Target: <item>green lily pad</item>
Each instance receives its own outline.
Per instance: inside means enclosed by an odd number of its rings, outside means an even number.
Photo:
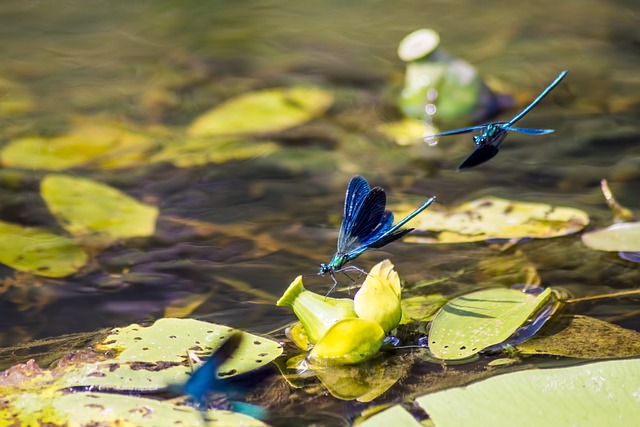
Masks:
[[[203,165],[209,163],[222,163],[233,160],[240,160],[263,156],[273,153],[279,148],[277,144],[270,142],[255,142],[246,140],[225,138],[189,138],[185,140],[177,140],[170,143],[166,143],[161,151],[151,157],[150,162],[168,162],[182,168]]]
[[[628,223],[622,223],[613,225],[604,229],[582,234],[582,240],[585,245],[593,249],[603,251],[609,251],[636,252],[640,251],[640,222],[632,222]]]
[[[435,233],[435,236],[421,236],[414,234],[407,236],[404,240],[422,243],[454,243],[482,241],[492,239],[550,238],[574,233],[583,229],[589,222],[588,215],[584,212],[570,207],[555,207],[545,204],[511,201],[494,197],[484,197],[447,209],[437,205],[431,207],[429,211],[413,220],[411,224],[416,230]],[[393,209],[398,211],[398,217],[402,217],[402,209]]]
[[[517,350],[522,354],[544,354],[585,359],[597,359],[635,357],[640,356],[640,333],[591,317],[579,315],[567,315],[550,322],[532,339],[517,346]]]
[[[551,289],[548,288],[538,295],[532,295],[517,290],[502,288],[495,288],[476,292],[459,297],[444,305],[432,321],[429,333],[429,348],[435,357],[447,360],[454,360],[467,358],[490,346],[501,343],[511,336],[526,320],[534,315],[551,297]]]
[[[45,230],[33,227],[24,227],[16,224],[0,221],[0,262],[16,270],[54,278],[67,276],[76,272],[85,265],[88,260],[88,254],[70,238],[54,234]]]
[[[228,426],[232,425],[253,426],[267,426],[260,421],[242,414],[220,410],[209,410],[201,412],[194,408],[175,402],[162,401],[134,396],[102,393],[63,393],[58,391],[49,393],[15,393],[7,395],[0,410],[0,426],[29,425],[60,425],[83,426],[93,425],[126,426],[152,426],[171,425],[200,426]]]
[[[277,132],[298,125],[323,114],[333,102],[333,95],[325,90],[313,87],[294,87],[290,88],[275,88],[244,94],[228,100],[197,117],[187,131],[190,136],[213,136],[254,133]]]
[[[640,418],[640,405],[637,400],[640,387],[640,359],[601,362],[566,368],[529,370],[501,375],[460,388],[454,388],[420,397],[416,401],[429,415],[437,427],[479,426],[510,427],[516,422],[521,427],[562,426],[599,427],[604,426],[635,426]]]
[[[151,326],[145,327],[134,324],[124,328],[115,329],[98,347],[103,350],[114,350],[120,352],[114,360],[118,362],[142,362],[169,367],[173,364],[184,364],[187,356],[186,351],[191,350],[200,356],[205,357],[211,354],[219,345],[234,329],[227,326],[214,324],[191,319],[160,319]],[[276,342],[243,331],[243,338],[238,348],[231,358],[220,367],[220,372],[225,372],[225,378],[233,371],[233,375],[251,371],[267,364],[277,357],[282,353],[282,347]],[[180,368],[186,373],[186,364]]]
[[[141,203],[121,192],[109,186],[86,179],[59,174],[50,174],[45,177],[41,184],[41,194],[51,212],[65,229],[75,236],[95,238],[104,243],[108,243],[119,239],[151,236],[154,232],[158,208]]]
[[[57,171],[75,167],[93,165],[106,169],[121,168],[134,166],[146,161],[147,154],[154,145],[153,141],[147,136],[127,130],[117,125],[90,123],[81,123],[72,129],[70,133],[52,138],[34,137],[19,138],[8,143],[0,152],[0,162],[3,166]]]

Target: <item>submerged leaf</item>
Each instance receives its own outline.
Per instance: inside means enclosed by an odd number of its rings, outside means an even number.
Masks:
[[[189,138],[185,140],[177,140],[170,143],[166,143],[161,151],[151,157],[150,162],[169,162],[178,167],[183,168],[202,165],[209,163],[222,163],[234,160],[240,160],[263,156],[270,154],[278,150],[278,145],[271,142],[256,142],[240,139],[218,138]]]
[[[640,222],[634,222],[630,223],[619,223],[603,229],[583,234],[582,239],[583,243],[590,248],[602,251],[609,251],[636,252],[640,251]]]
[[[551,322],[534,338],[517,346],[517,350],[522,354],[541,354],[588,359],[618,358],[640,356],[640,333],[591,317],[579,315],[568,315]]]
[[[44,230],[33,227],[24,227],[16,224],[0,221],[0,262],[19,271],[27,272],[46,277],[63,277],[75,273],[86,264],[88,257],[87,253],[70,238],[54,234]]]
[[[410,358],[400,356],[383,359],[376,359],[368,363],[347,366],[343,365],[336,365],[325,367],[313,366],[313,371],[321,382],[334,397],[343,400],[356,400],[360,402],[370,402],[384,393],[408,373],[412,366]]]
[[[440,294],[429,294],[427,295],[419,295],[403,299],[401,300],[402,312],[402,317],[401,324],[409,323],[416,320],[425,321],[429,321],[433,316],[449,299]]]
[[[430,350],[435,357],[447,360],[454,360],[467,358],[490,346],[501,343],[511,336],[526,320],[534,315],[551,298],[551,289],[548,288],[538,295],[533,295],[512,289],[496,288],[479,291],[456,298],[443,306],[432,321],[428,337]]]
[[[583,229],[589,222],[588,215],[584,212],[570,207],[555,207],[544,204],[511,201],[494,197],[484,197],[448,209],[436,206],[426,214],[418,217],[412,221],[412,226],[419,231],[436,233],[435,237],[418,236],[415,232],[404,240],[422,243],[451,243],[472,242],[496,239],[549,238],[574,233]]]
[[[309,87],[293,87],[291,88],[275,88],[244,94],[228,100],[199,116],[191,125],[188,130],[189,136],[210,136],[255,133],[276,132],[301,124],[324,113],[333,101],[333,94],[319,88]]]
[[[551,426],[577,426],[586,427],[617,426],[634,426],[640,418],[640,406],[638,399],[640,384],[640,359],[601,362],[566,368],[530,370],[501,375],[463,387],[450,389],[419,397],[416,401],[428,414],[437,427],[479,426],[512,427],[516,419],[518,426],[526,427]]]
[[[82,237],[96,238],[100,241],[108,244],[115,240],[126,238],[151,236],[154,232],[158,209],[152,206],[146,205],[109,186],[86,179],[59,174],[50,174],[45,177],[41,184],[41,194],[49,209],[65,229],[74,235]]]
[[[93,123],[81,123],[76,126],[67,134],[51,138],[39,137],[35,136],[16,139],[5,146],[0,153],[0,162],[6,166],[57,171],[80,166],[95,165],[106,169],[121,168],[135,166],[146,160],[147,154],[154,145],[153,141],[147,136],[133,132],[116,125]]]

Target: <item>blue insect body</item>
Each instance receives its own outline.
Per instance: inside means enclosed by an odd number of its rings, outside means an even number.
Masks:
[[[379,187],[370,188],[365,179],[360,176],[355,176],[351,180],[347,189],[344,208],[344,215],[337,243],[337,250],[328,264],[320,264],[319,275],[330,274],[336,284],[334,273],[340,271],[345,264],[356,258],[370,248],[380,248],[402,237],[413,230],[412,228],[400,229],[408,222],[433,203],[436,197],[430,198],[414,211],[398,223],[393,225],[394,217],[392,212],[385,210],[386,204],[386,196],[384,190]]]
[[[183,393],[191,397],[197,407],[205,411],[213,402],[209,399],[214,392],[223,394],[222,399],[218,399],[217,403],[225,409],[241,412],[255,418],[262,419],[266,417],[266,413],[264,409],[258,406],[242,402],[229,400],[228,398],[240,398],[244,395],[245,389],[255,385],[258,381],[258,374],[250,372],[227,378],[218,378],[219,367],[232,356],[238,348],[242,340],[242,333],[234,332],[191,376],[182,387]]]
[[[535,99],[525,108],[508,122],[496,122],[428,135],[424,136],[425,141],[441,136],[460,134],[470,132],[481,131],[480,135],[474,136],[474,141],[476,148],[463,162],[457,169],[460,170],[479,165],[491,159],[498,153],[500,145],[510,131],[522,133],[530,135],[537,135],[550,133],[555,131],[552,129],[542,129],[520,128],[512,127],[515,123],[524,117],[528,113],[552,90],[558,85],[563,78],[568,74],[567,70],[561,72],[555,80],[540,93],[540,95]]]

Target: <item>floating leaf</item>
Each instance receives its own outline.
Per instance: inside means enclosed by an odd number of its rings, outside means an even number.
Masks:
[[[91,425],[130,426],[154,426],[167,425],[206,426],[240,425],[245,426],[267,426],[260,421],[242,414],[220,410],[208,410],[204,413],[192,407],[176,402],[163,401],[133,396],[102,393],[66,393],[47,391],[49,392],[15,393],[5,395],[4,402],[0,410],[0,426],[29,425],[62,425],[85,426]]]
[[[63,277],[74,273],[87,263],[88,257],[87,253],[72,240],[68,237],[57,235],[35,227],[26,227],[1,221],[0,223],[0,262],[19,271],[28,272],[47,277]]]
[[[548,288],[538,295],[534,295],[515,290],[503,288],[495,288],[476,292],[459,297],[449,302],[437,313],[432,322],[429,333],[429,348],[435,357],[447,360],[454,360],[467,358],[490,346],[501,343],[511,336],[527,319],[531,317],[550,299],[552,289]]]
[[[107,244],[117,239],[151,236],[154,232],[158,208],[141,203],[119,191],[109,186],[86,179],[58,174],[50,174],[45,177],[41,184],[41,194],[49,209],[65,229],[74,235],[82,237],[96,237]]]
[[[121,127],[113,125],[90,123],[81,123],[72,129],[70,133],[52,138],[36,137],[24,137],[12,141],[4,147],[0,153],[0,161],[4,166],[57,171],[80,166],[95,165],[106,169],[121,168],[135,166],[146,160],[147,154],[154,145],[153,141],[147,136],[127,130]]]
[[[482,241],[492,239],[548,238],[566,235],[582,230],[590,222],[587,214],[582,211],[567,207],[555,207],[544,204],[511,201],[494,197],[484,197],[448,209],[435,205],[429,212],[414,219],[411,224],[416,230],[436,233],[436,237],[419,236],[414,233],[408,236],[405,240],[423,243],[454,243]],[[402,211],[397,216],[402,217]]]
[[[517,346],[518,351],[522,354],[545,354],[586,359],[621,358],[640,356],[640,333],[592,317],[577,315],[568,315],[551,322],[536,336],[530,340]]]
[[[115,329],[112,334],[105,338],[99,348],[105,350],[116,350],[120,352],[116,358],[117,362],[145,362],[158,364],[183,363],[186,357],[186,350],[189,349],[204,357],[210,355],[218,346],[234,329],[227,326],[214,324],[191,319],[160,319],[151,326],[145,327],[134,324],[124,328]],[[265,365],[277,357],[282,353],[282,348],[277,342],[244,332],[245,336],[240,345],[231,358],[220,367],[220,372],[234,372],[234,375],[250,371]],[[164,343],[160,347],[157,343]]]
[[[405,118],[399,121],[385,123],[378,125],[377,130],[398,144],[403,146],[415,144],[415,142],[424,143],[423,136],[426,133],[431,133],[432,128],[426,128],[424,121],[411,118]],[[435,129],[433,133],[438,132]]]
[[[27,90],[27,89],[18,83],[2,78],[0,78],[0,115],[9,115],[20,114],[31,111],[34,108],[35,104],[33,97]]]
[[[640,386],[640,359],[601,362],[566,368],[530,370],[501,375],[460,388],[454,388],[420,397],[416,401],[428,414],[437,427],[479,426],[512,427],[516,419],[518,427],[551,426],[579,426],[583,427],[620,426],[635,426],[640,418],[640,405],[638,401]]]
[[[198,117],[191,125],[188,130],[189,136],[212,136],[236,134],[276,132],[301,124],[324,113],[333,101],[333,95],[319,88],[309,87],[293,87],[291,88],[275,88],[244,94],[228,100]]]
[[[161,151],[151,157],[150,162],[169,162],[178,167],[184,168],[212,163],[222,163],[234,160],[240,160],[268,155],[278,150],[278,145],[271,142],[256,142],[240,139],[218,138],[189,138],[185,140],[178,140],[170,143],[166,143]]]
[[[622,223],[613,225],[607,228],[582,234],[582,239],[583,243],[590,248],[602,251],[609,251],[636,252],[640,251],[640,222],[633,222],[631,223]]]

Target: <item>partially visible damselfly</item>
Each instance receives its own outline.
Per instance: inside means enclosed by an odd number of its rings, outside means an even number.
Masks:
[[[463,162],[458,168],[458,170],[466,169],[476,166],[485,162],[497,155],[500,145],[510,131],[522,133],[530,135],[537,135],[550,133],[555,131],[552,129],[541,129],[521,128],[513,127],[514,124],[521,119],[528,113],[552,90],[558,85],[563,78],[567,75],[568,71],[564,70],[558,76],[543,92],[518,114],[508,122],[496,122],[449,131],[424,136],[424,140],[428,142],[436,137],[480,131],[480,135],[474,136],[475,149]]]

